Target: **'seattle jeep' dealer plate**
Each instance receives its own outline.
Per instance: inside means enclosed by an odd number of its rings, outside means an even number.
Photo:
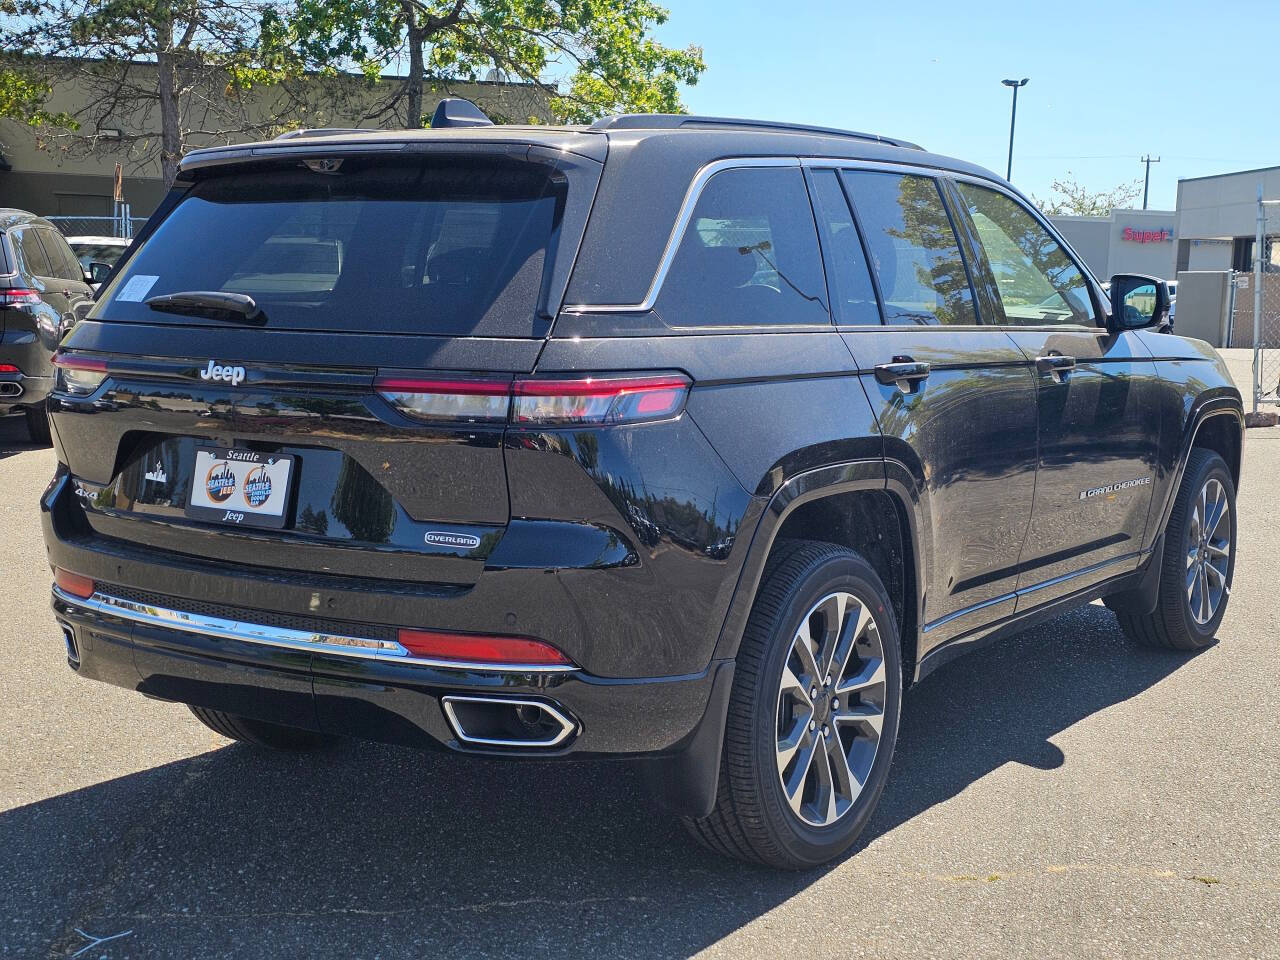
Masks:
[[[185,515],[194,518],[244,526],[283,527],[294,463],[294,456],[262,453],[245,449],[197,447],[193,474],[193,484]]]

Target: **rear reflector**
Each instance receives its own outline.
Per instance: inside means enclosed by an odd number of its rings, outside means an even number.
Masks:
[[[690,387],[689,378],[674,375],[648,377],[569,380],[517,380],[514,386],[515,394],[512,417],[514,423],[524,424],[631,423],[673,417],[682,410]]]
[[[572,665],[570,660],[562,653],[548,644],[529,638],[459,634],[433,631],[401,629],[398,634],[399,642],[414,656],[435,659],[481,663],[547,665],[554,664]]]
[[[87,396],[95,392],[106,378],[107,372],[107,364],[105,360],[95,358],[73,357],[58,353],[53,358],[56,374],[55,390],[77,396]]]
[[[23,288],[10,288],[8,289],[0,289],[0,306],[14,306],[41,303],[39,292],[31,289]]]
[[[0,363],[0,374],[16,374],[21,372],[19,368],[15,365],[6,363]]]
[[[386,376],[375,379],[375,389],[401,413],[415,419],[425,420],[505,422],[508,414],[510,391],[510,383],[506,381],[421,379],[408,377]]]
[[[55,568],[54,577],[56,585],[66,593],[84,599],[90,598],[95,593],[95,584],[93,580],[87,577],[67,571],[61,568]]]

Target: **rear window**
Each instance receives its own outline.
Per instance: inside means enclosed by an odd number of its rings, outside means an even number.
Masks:
[[[144,301],[157,296],[188,291],[221,291],[250,295],[266,316],[268,329],[332,330],[510,337],[532,336],[551,242],[564,202],[563,182],[549,178],[542,167],[508,162],[429,160],[399,164],[349,159],[334,173],[312,172],[304,167],[225,174],[197,183],[134,255],[103,296],[95,313],[112,320],[207,324],[212,321],[150,310]]]

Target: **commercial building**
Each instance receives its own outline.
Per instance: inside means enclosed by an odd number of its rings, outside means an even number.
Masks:
[[[1094,217],[1058,215],[1048,217],[1098,278],[1104,281],[1119,273],[1135,273],[1173,279],[1175,268],[1176,213],[1171,211],[1116,209],[1108,217]]]
[[[83,117],[76,137],[60,137],[38,132],[14,121],[0,120],[0,207],[18,207],[47,217],[108,218],[115,213],[113,191],[116,162],[123,166],[123,195],[134,218],[146,218],[165,195],[158,157],[158,121],[152,110],[140,108],[131,115],[119,111],[100,128],[87,119],[93,95],[70,82],[55,83],[47,109]],[[396,81],[392,77],[371,84],[358,77],[309,77],[295,83],[292,93],[300,106],[291,126],[375,127],[388,125],[386,115],[378,116],[378,106]],[[536,85],[495,80],[433,87],[424,94],[424,109],[429,116],[442,96],[464,96],[498,117],[545,122],[552,120],[546,93]],[[244,131],[223,136],[192,135],[186,148],[263,138],[252,127],[268,128],[279,114],[280,89],[268,87],[235,103],[244,118]],[[139,89],[155,88],[155,64],[139,63],[129,66],[129,83]],[[85,221],[79,232],[112,232]],[[222,89],[208,95],[228,96]]]
[[[1260,186],[1265,199],[1280,200],[1280,166],[1179,180],[1177,205],[1178,270],[1224,270],[1249,271],[1253,269],[1258,193]],[[1270,265],[1280,267],[1280,244],[1274,243],[1280,236],[1280,212],[1271,214],[1264,258]]]

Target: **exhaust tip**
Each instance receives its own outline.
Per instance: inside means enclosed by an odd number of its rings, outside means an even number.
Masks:
[[[74,669],[78,669],[80,665],[80,657],[74,631],[68,626],[63,623],[60,627],[63,636],[68,664]]]
[[[0,381],[0,398],[11,399],[19,397],[24,393],[24,387],[20,382],[12,381]]]
[[[579,725],[561,708],[546,701],[452,695],[441,698],[443,711],[459,743],[470,746],[508,748],[556,748],[576,734]]]

